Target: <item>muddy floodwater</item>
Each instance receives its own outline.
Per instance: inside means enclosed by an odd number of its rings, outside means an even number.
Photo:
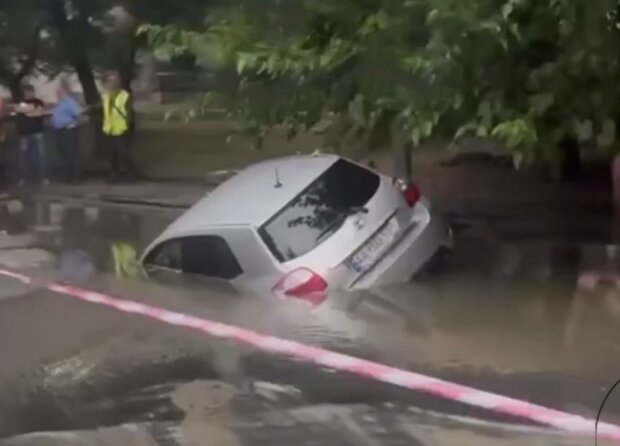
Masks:
[[[332,293],[321,306],[311,309],[297,303],[238,294],[225,283],[174,276],[148,279],[119,260],[119,246],[125,256],[137,255],[180,211],[131,206],[102,207],[56,202],[32,202],[8,199],[0,203],[0,267],[26,273],[38,279],[60,281],[346,353],[588,417],[594,418],[610,386],[620,379],[620,274],[620,251],[601,238],[576,233],[562,238],[542,224],[534,231],[500,233],[481,220],[457,225],[455,252],[446,272],[403,285],[356,293]],[[432,397],[267,354],[146,319],[117,312],[46,291],[36,284],[29,286],[0,277],[0,445],[292,445],[483,445],[594,444],[594,438],[573,438],[523,420],[513,419]],[[620,425],[620,390],[609,398],[602,415],[605,421]]]

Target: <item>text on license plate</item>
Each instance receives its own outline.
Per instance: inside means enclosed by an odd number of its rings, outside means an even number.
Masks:
[[[369,269],[373,264],[390,246],[398,234],[399,230],[399,226],[397,220],[393,218],[388,221],[388,222],[379,232],[368,241],[364,247],[347,262],[350,268],[359,273],[361,273]]]

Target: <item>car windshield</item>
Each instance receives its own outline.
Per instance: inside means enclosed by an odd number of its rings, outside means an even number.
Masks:
[[[281,262],[293,260],[309,252],[329,238],[342,226],[348,215],[364,207],[375,194],[380,184],[380,177],[371,171],[355,164],[341,159],[336,162],[265,224],[259,230],[259,234],[274,256]]]

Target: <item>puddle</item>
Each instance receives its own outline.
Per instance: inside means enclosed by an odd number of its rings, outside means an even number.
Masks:
[[[593,417],[608,387],[620,377],[620,290],[615,273],[620,271],[620,256],[616,250],[599,242],[568,243],[542,237],[504,240],[482,224],[463,227],[457,236],[454,258],[446,275],[420,282],[354,294],[335,294],[313,312],[233,294],[228,288],[178,279],[169,283],[149,283],[119,265],[112,246],[124,245],[138,254],[176,215],[170,211],[67,206],[50,202],[0,204],[0,266],[21,269],[121,295],[137,296],[151,303],[346,352],[575,413]],[[104,310],[38,292],[42,301],[10,299],[12,291],[1,282],[5,319],[0,316],[0,338],[22,337],[32,343],[41,336],[40,347],[21,353],[24,371],[16,365],[0,371],[0,386],[14,380],[24,385],[13,389],[12,415],[0,418],[0,437],[27,431],[88,429],[135,423],[137,436],[149,431],[143,423],[182,423],[186,414],[170,397],[183,382],[218,379],[247,396],[246,381],[261,381],[292,390],[244,403],[250,405],[265,399],[288,408],[319,405],[406,404],[444,412],[493,418],[485,414],[393,389],[228,347],[211,345],[204,337],[133,319],[123,319]],[[607,420],[620,422],[620,395],[610,399],[604,414]],[[32,331],[27,327],[34,320],[46,321]]]

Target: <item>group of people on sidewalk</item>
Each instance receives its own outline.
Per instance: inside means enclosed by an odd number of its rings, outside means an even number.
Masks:
[[[24,85],[19,103],[10,104],[0,100],[0,143],[6,143],[6,122],[14,121],[17,133],[17,163],[12,169],[19,185],[23,185],[28,181],[39,182],[44,185],[50,184],[49,155],[45,135],[48,122],[55,135],[56,147],[60,156],[63,180],[70,184],[82,182],[83,172],[79,146],[78,129],[91,112],[101,111],[101,132],[110,162],[110,181],[137,180],[140,175],[133,159],[132,140],[135,120],[131,94],[123,88],[118,73],[108,73],[105,82],[105,90],[101,96],[101,103],[88,107],[82,107],[75,98],[67,82],[61,81],[57,94],[57,102],[49,108],[37,96],[35,90],[31,85]]]

